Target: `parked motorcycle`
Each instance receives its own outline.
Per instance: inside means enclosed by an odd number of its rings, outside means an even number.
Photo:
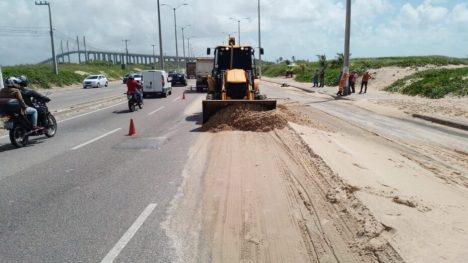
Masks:
[[[5,98],[0,98],[0,114],[7,118],[4,122],[4,128],[9,130],[9,137],[11,142],[14,146],[19,148],[27,145],[29,141],[29,136],[39,136],[44,135],[49,138],[55,136],[57,129],[57,123],[55,118],[49,110],[45,102],[34,100],[33,103],[38,112],[38,125],[45,128],[38,130],[33,130],[32,125],[27,116],[20,115],[20,107],[17,99]]]
[[[140,98],[137,93],[123,93],[127,95],[129,111],[131,112],[135,111],[137,106],[141,109],[142,109],[142,104],[143,104]]]

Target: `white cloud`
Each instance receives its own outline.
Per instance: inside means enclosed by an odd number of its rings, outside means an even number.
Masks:
[[[392,0],[352,0],[352,28],[351,51],[354,57],[401,55],[435,54],[455,56],[466,56],[468,45],[460,45],[455,48],[453,43],[467,44],[468,4],[461,0],[457,1],[421,0],[404,3]],[[52,7],[54,26],[58,52],[60,47],[60,41],[68,41],[71,49],[75,48],[76,36],[86,35],[88,47],[122,51],[126,48],[122,39],[130,39],[128,51],[152,54],[151,44],[158,43],[157,33],[157,9],[155,0],[116,0],[112,1],[96,0],[50,0]],[[274,0],[261,0],[262,45],[265,49],[265,59],[274,60],[281,56],[285,58],[295,57],[315,60],[317,54],[325,54],[329,57],[334,57],[337,52],[342,52],[344,43],[345,7],[345,0],[298,0],[294,1]],[[228,1],[210,0],[160,0],[175,5],[186,2],[190,5],[182,7],[176,11],[177,15],[179,54],[182,54],[181,26],[191,24],[185,31],[185,36],[196,36],[190,41],[197,56],[205,55],[206,47],[215,45],[227,40],[227,36],[221,32],[237,32],[237,23],[228,17],[251,17],[250,21],[241,20],[241,39],[243,43],[249,43],[254,47],[258,46],[258,38],[257,1],[245,0]],[[0,26],[31,27],[42,27],[43,34],[39,37],[25,36],[15,37],[0,30],[0,64],[33,63],[47,58],[50,54],[50,41],[46,31],[48,27],[48,15],[46,7],[35,6],[33,0],[8,0],[0,2],[0,10],[7,10],[0,17]],[[161,7],[161,16],[163,31],[163,46],[168,55],[175,54],[174,26],[173,11],[167,7]]]
[[[465,29],[467,27],[468,19],[468,4],[466,3],[460,3],[462,4],[457,4],[453,9],[451,16],[455,22],[460,23],[465,23],[464,25]]]

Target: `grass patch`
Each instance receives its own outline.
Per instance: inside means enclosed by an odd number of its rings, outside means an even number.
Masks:
[[[430,73],[419,75],[411,80],[409,79],[394,83],[388,90],[400,92],[410,95],[420,95],[433,98],[442,97],[449,93],[465,97],[467,90],[459,87],[466,85],[455,76],[449,74],[444,71],[439,72]],[[468,59],[439,56],[414,56],[410,57],[391,57],[369,58],[354,58],[350,60],[350,70],[355,71],[361,76],[366,70],[392,66],[403,67],[421,67],[429,65],[443,66],[448,65],[468,65]],[[312,75],[315,69],[320,69],[318,62],[296,61],[296,66],[292,68],[295,75],[295,80],[301,82],[312,82]],[[338,85],[342,65],[336,59],[328,60],[328,66],[325,71],[325,84],[329,86],[334,86]],[[265,76],[274,77],[284,76],[288,67],[285,62],[280,63],[262,64],[262,72]],[[414,81],[412,85],[407,85],[407,81]],[[422,80],[415,81],[417,78],[422,78]],[[447,77],[454,79],[444,79]],[[445,77],[445,74],[451,75]],[[423,79],[430,78],[426,81]],[[418,91],[421,88],[425,89]]]
[[[83,79],[89,74],[105,74],[109,80],[115,80],[120,79],[127,73],[137,71],[137,69],[145,70],[147,69],[151,69],[151,65],[128,65],[126,69],[122,69],[121,65],[113,65],[103,61],[93,61],[85,64],[69,64],[67,63],[58,65],[59,73],[58,75],[54,75],[50,65],[26,65],[6,66],[2,67],[3,75],[4,79],[10,76],[18,76],[23,75],[27,76],[31,87],[48,89],[54,86],[62,87],[69,85],[82,83]],[[81,75],[75,72],[86,72],[86,75]],[[167,68],[174,68],[170,65],[167,65]]]
[[[395,92],[399,92],[408,95],[414,96],[419,95],[433,99],[442,98],[448,94],[450,94],[463,97],[468,95],[468,67],[452,69],[434,69],[422,71],[406,77],[395,82],[385,89],[386,91]]]

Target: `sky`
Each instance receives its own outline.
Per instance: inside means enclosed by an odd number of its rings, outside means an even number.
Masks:
[[[372,57],[430,55],[439,55],[468,58],[468,0],[352,0],[351,37],[351,57]],[[157,14],[157,0],[48,0],[51,5],[56,54],[61,53],[61,44],[66,52],[67,41],[70,50],[76,50],[76,36],[80,38],[80,46],[85,35],[88,49],[125,52],[125,39],[129,39],[128,46],[129,52],[152,54],[153,50],[152,44],[156,44],[156,54],[159,54],[159,46]],[[324,54],[329,58],[333,58],[344,50],[345,0],[260,0],[261,44],[265,52],[263,59],[274,62],[279,58],[292,59],[316,60],[318,54]],[[238,36],[238,19],[240,19],[240,35],[242,43],[258,47],[258,2],[254,0],[161,0],[161,18],[163,49],[167,55],[175,55],[174,13],[172,8],[187,3],[176,10],[178,45],[179,56],[183,55],[182,27],[184,27],[185,51],[187,56],[187,37],[191,37],[190,42],[194,56],[206,56],[206,48],[227,42],[228,34]],[[47,6],[36,6],[33,0],[0,0],[0,65],[33,64],[51,57],[51,47]]]

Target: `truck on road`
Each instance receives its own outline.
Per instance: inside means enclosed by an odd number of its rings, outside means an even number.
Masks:
[[[186,62],[186,73],[187,79],[192,79],[196,77],[196,62]]]
[[[214,63],[214,59],[210,57],[201,57],[196,59],[196,91],[201,92],[207,89],[208,89],[208,84],[207,80],[208,76],[212,72]]]

